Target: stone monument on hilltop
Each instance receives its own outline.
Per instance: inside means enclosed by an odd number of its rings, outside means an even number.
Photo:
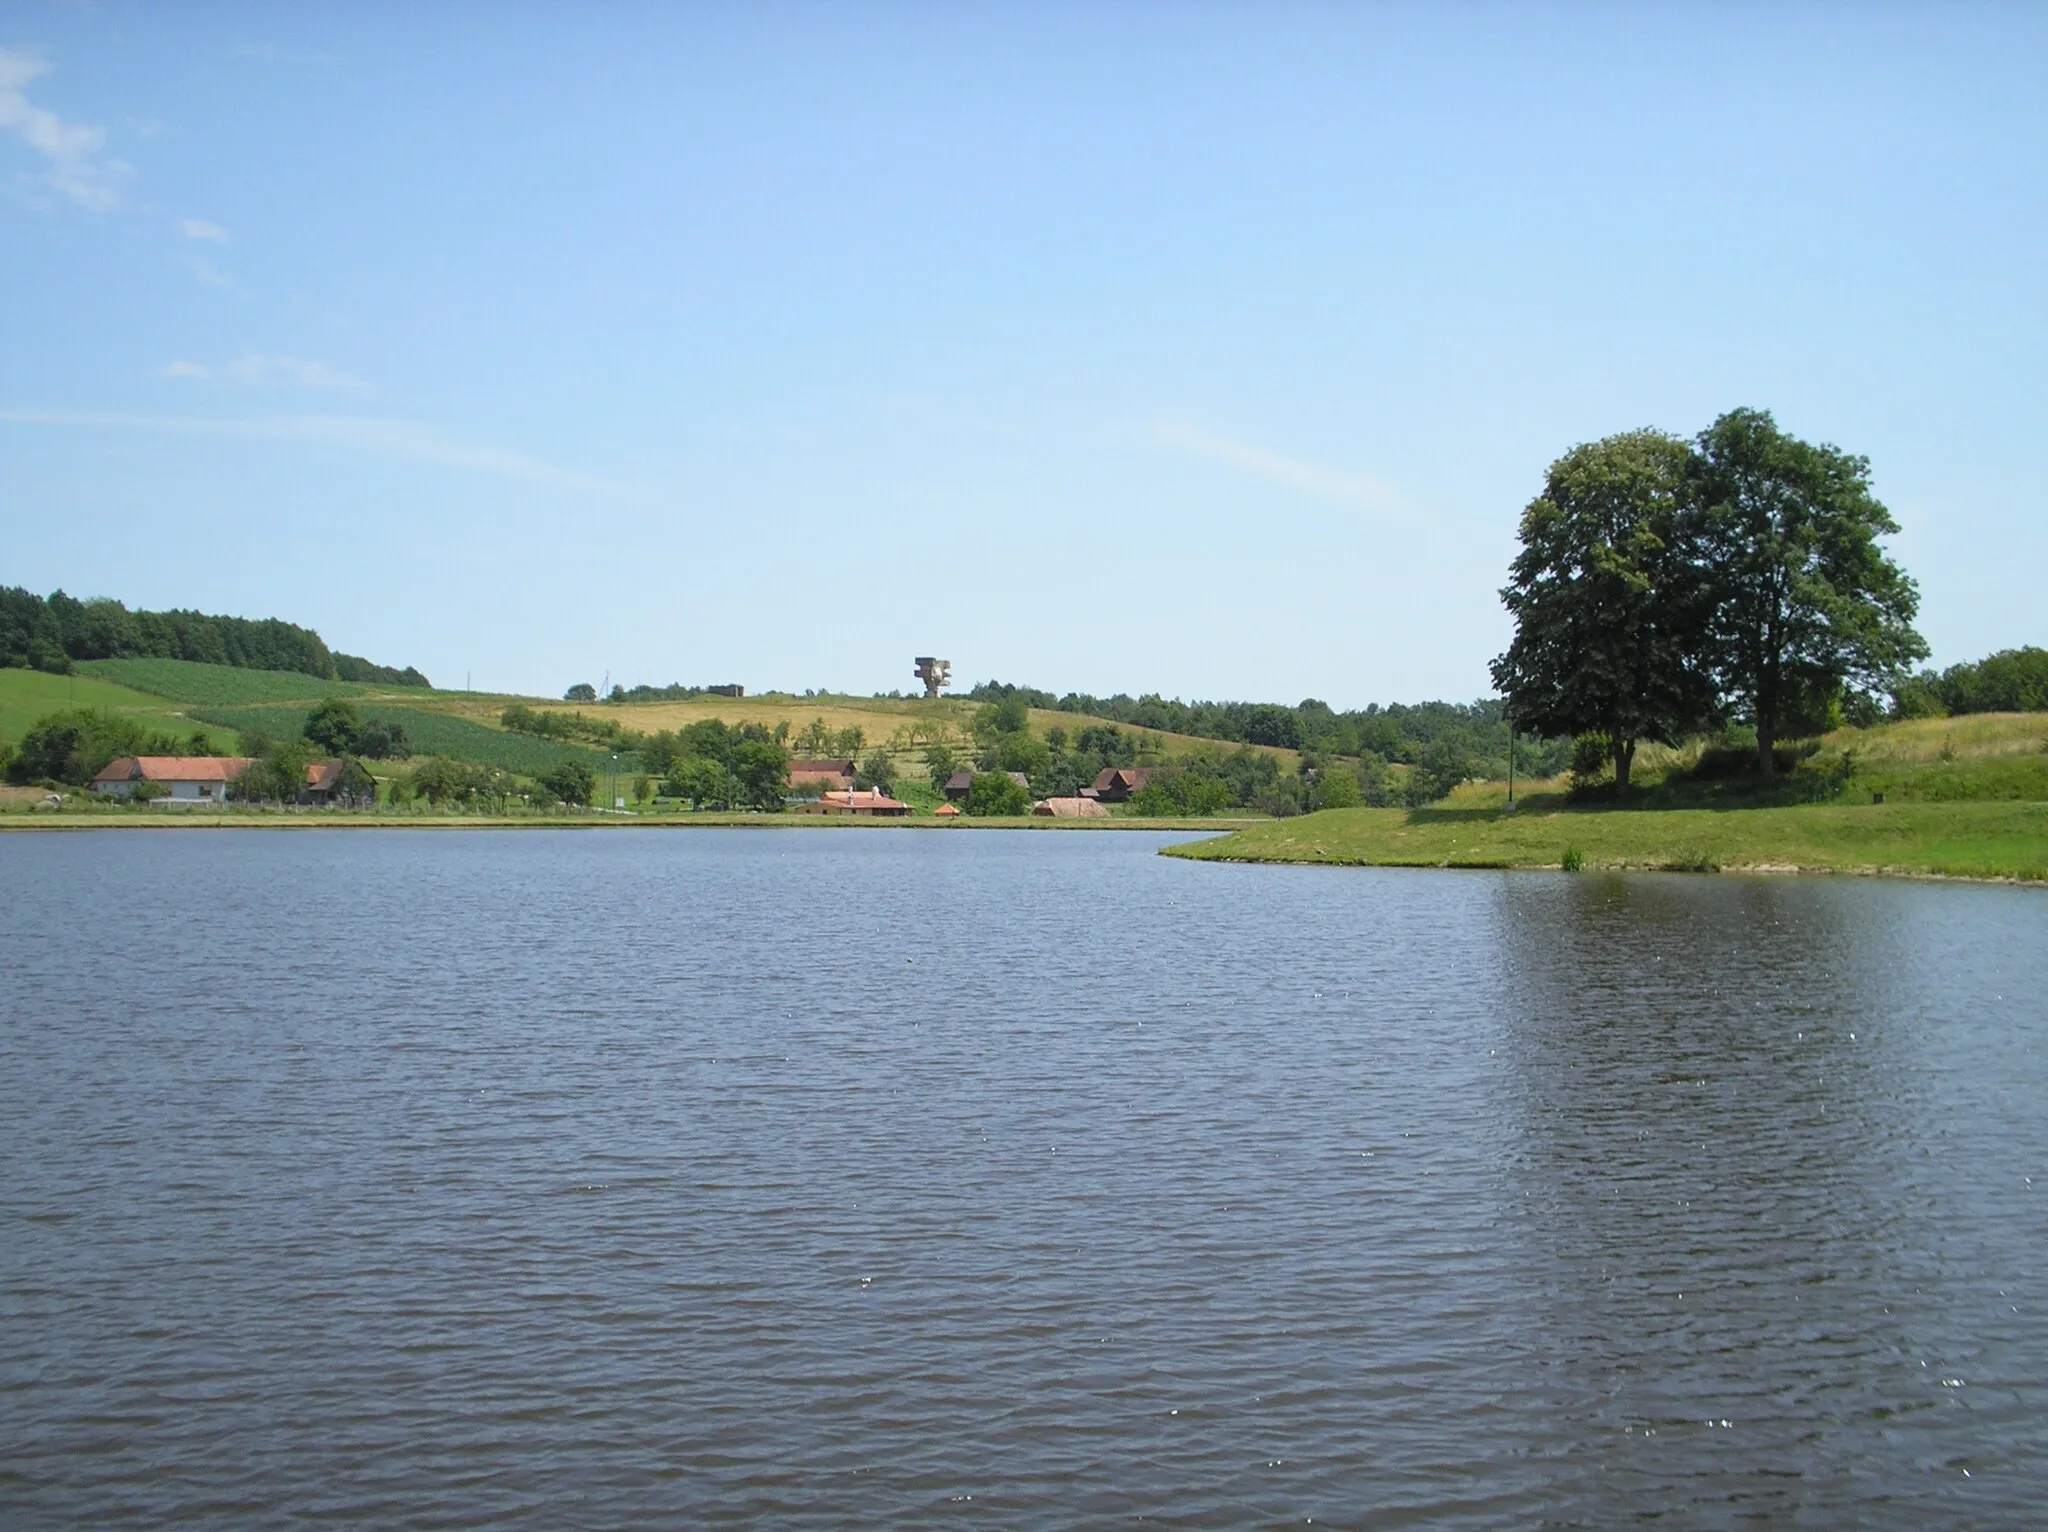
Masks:
[[[927,657],[916,657],[914,675],[925,685],[925,696],[929,699],[939,698],[941,688],[950,684],[950,660]]]

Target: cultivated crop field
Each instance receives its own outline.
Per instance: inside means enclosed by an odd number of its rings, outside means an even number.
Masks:
[[[257,670],[163,658],[127,658],[77,662],[77,670],[129,688],[183,703],[207,705],[245,705],[339,697],[358,697],[387,690],[356,683],[321,679],[296,672]]]
[[[587,761],[595,768],[609,765],[609,755],[576,746],[512,733],[444,712],[391,706],[368,700],[363,707],[364,717],[402,724],[415,757],[440,755],[531,775],[570,759]],[[296,736],[303,728],[310,709],[302,706],[276,705],[271,706],[194,708],[192,716],[238,731],[255,730],[277,739]]]

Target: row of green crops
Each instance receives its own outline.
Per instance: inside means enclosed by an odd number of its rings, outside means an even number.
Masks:
[[[75,669],[136,690],[188,704],[236,706],[338,697],[358,697],[388,688],[315,677],[295,672],[248,669],[167,658],[117,658],[77,662]]]
[[[600,770],[609,766],[609,755],[573,746],[498,730],[455,716],[422,710],[382,705],[372,700],[362,705],[364,718],[402,725],[414,757],[440,756],[487,765],[527,775],[544,771],[566,760],[581,760]],[[256,731],[277,738],[297,736],[303,728],[310,709],[291,706],[193,708],[191,717],[240,731]]]

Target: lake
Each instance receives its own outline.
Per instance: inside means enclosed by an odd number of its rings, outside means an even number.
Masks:
[[[689,1522],[1458,1526],[1565,1524],[2015,1526],[2048,1499],[2048,896],[2025,889],[1871,881],[1245,867],[1161,859],[1156,834],[843,829],[554,832],[140,831],[0,836],[0,1514],[6,1527],[303,1523],[592,1527]]]

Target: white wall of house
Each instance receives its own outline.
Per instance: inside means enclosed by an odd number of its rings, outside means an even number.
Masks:
[[[169,796],[155,801],[167,804],[217,805],[225,800],[226,784],[210,781],[167,781],[162,784],[170,789]],[[135,779],[93,784],[93,791],[105,795],[131,797],[139,783]]]
[[[169,798],[160,801],[177,804],[184,803],[203,803],[218,804],[225,800],[226,784],[215,782],[172,781],[166,784],[172,789]]]

